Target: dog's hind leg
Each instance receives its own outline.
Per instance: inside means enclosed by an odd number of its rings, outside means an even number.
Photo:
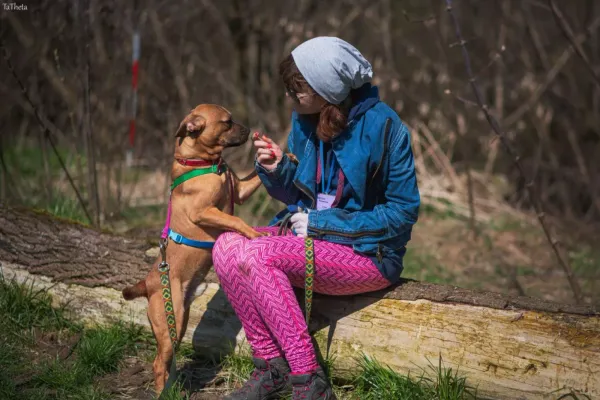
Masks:
[[[169,375],[169,370],[172,358],[172,347],[164,306],[164,302],[162,298],[162,292],[158,290],[149,300],[148,315],[153,329],[154,335],[157,341],[157,354],[153,364],[153,368],[157,394],[162,391]],[[185,311],[181,283],[176,279],[171,282],[171,298],[173,304],[179,343],[183,337],[187,326],[187,314]]]
[[[153,369],[155,380],[155,388],[158,395],[163,390],[168,376],[168,368],[170,364],[172,356],[172,346],[165,315],[163,299],[160,292],[157,292],[149,298],[148,316],[157,344],[157,353],[153,365]]]

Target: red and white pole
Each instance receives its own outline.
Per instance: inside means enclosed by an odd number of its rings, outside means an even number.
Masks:
[[[140,35],[138,31],[134,31],[132,42],[132,79],[131,83],[132,93],[132,101],[129,125],[129,138],[128,149],[126,155],[126,165],[131,166],[133,162],[133,152],[135,140],[137,107],[137,92],[138,82],[140,49],[141,43]]]

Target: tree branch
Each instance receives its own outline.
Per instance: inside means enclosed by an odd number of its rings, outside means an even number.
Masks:
[[[536,212],[537,216],[549,243],[565,273],[567,277],[577,303],[580,305],[583,301],[581,290],[577,282],[567,257],[564,256],[558,247],[558,242],[552,235],[550,228],[545,220],[545,215],[542,209],[538,195],[534,187],[533,181],[529,180],[526,175],[519,156],[512,147],[508,139],[496,120],[489,111],[489,107],[484,104],[482,96],[473,74],[471,64],[470,57],[463,38],[458,21],[453,11],[451,0],[446,0],[446,8],[450,16],[454,26],[457,39],[460,43],[467,73],[471,87],[477,102],[485,117],[491,127],[507,151],[513,158],[519,173],[526,183],[525,187]]]
[[[569,40],[579,57],[583,60],[585,66],[592,76],[596,84],[600,87],[600,78],[594,69],[585,53],[582,48],[580,43],[577,42],[572,30],[563,14],[553,0],[548,0],[549,5],[556,20],[567,40]]]
[[[15,80],[20,87],[24,96],[33,110],[36,118],[41,127],[46,138],[49,142],[68,180],[76,195],[81,207],[89,221],[93,224],[93,221],[86,207],[82,197],[71,176],[54,142],[49,129],[44,124],[40,116],[37,108],[30,98],[25,87],[15,71],[10,59],[8,51],[1,40],[0,42],[0,47],[3,53],[4,59]]]
[[[519,108],[505,118],[502,122],[503,126],[508,127],[512,125],[522,118],[525,113],[538,101],[541,96],[554,80],[562,69],[567,63],[574,51],[573,47],[571,46],[565,49],[552,68],[547,74],[545,80],[534,91],[528,100]],[[575,39],[576,43],[581,44],[588,38],[590,34],[600,27],[600,17],[596,17],[586,29],[586,31],[578,35]]]

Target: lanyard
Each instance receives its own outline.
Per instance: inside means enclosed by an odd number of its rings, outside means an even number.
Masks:
[[[330,161],[330,165],[328,179],[326,184],[324,174],[325,168],[326,170],[326,165],[324,161],[324,148],[323,141],[320,141],[319,145],[320,157],[320,163],[322,168],[321,179],[321,193],[327,194],[331,188],[335,159],[333,151],[331,147],[328,157],[328,161]]]

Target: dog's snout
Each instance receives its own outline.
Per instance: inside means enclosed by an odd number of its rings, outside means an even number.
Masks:
[[[249,134],[250,130],[246,126],[239,124],[240,133],[244,135],[245,135]]]
[[[234,123],[233,128],[225,132],[222,137],[223,139],[223,143],[226,143],[226,146],[229,147],[238,146],[244,143],[248,140],[250,132],[249,128],[243,125],[238,123]]]

